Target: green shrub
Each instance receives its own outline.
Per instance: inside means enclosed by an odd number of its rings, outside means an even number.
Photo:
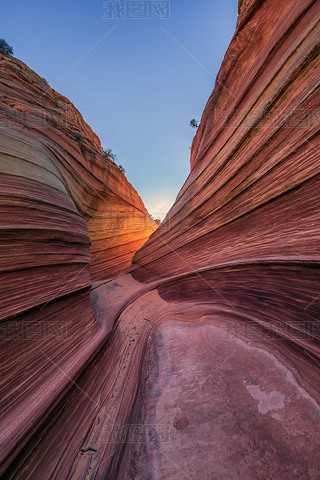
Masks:
[[[82,135],[79,133],[75,133],[74,137],[76,141],[81,142],[82,140]]]
[[[198,123],[195,119],[192,119],[189,124],[190,126],[194,128],[198,128],[199,124]]]
[[[9,45],[8,44],[4,39],[0,39],[0,53],[5,55],[9,55],[12,56],[13,54],[13,48]]]
[[[105,157],[111,159],[115,164],[117,157],[117,155],[116,154],[112,152],[112,149],[108,148],[103,150],[104,154]]]

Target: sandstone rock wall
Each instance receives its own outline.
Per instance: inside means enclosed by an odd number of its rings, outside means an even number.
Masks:
[[[153,479],[250,480],[319,480],[320,347],[319,336],[319,170],[319,1],[241,0],[237,28],[218,75],[216,85],[206,107],[192,147],[190,173],[166,219],[134,257],[130,272],[111,281],[109,272],[91,291],[92,312],[85,287],[91,284],[88,266],[70,283],[76,294],[49,303],[41,313],[30,310],[28,319],[36,324],[45,311],[49,319],[68,319],[68,334],[61,338],[6,341],[2,351],[7,373],[1,386],[4,396],[2,471],[8,479],[87,479],[149,480]],[[57,194],[50,197],[54,214],[47,223],[39,216],[40,193],[35,208],[37,215],[26,216],[26,233],[32,220],[57,228],[72,222],[72,232],[63,230],[73,249],[59,248],[48,250],[48,258],[58,254],[60,263],[88,265],[89,252],[87,224],[96,232],[99,214],[89,215],[92,208],[84,202],[78,182],[71,181],[71,158],[62,169],[59,162],[46,163],[46,143],[35,135],[28,149],[33,159],[32,148],[44,149],[31,177],[42,176]],[[12,127],[6,137],[18,136],[13,145],[27,140]],[[80,147],[70,136],[61,153]],[[17,184],[16,202],[29,201],[21,197],[22,188]],[[18,299],[21,305],[34,299],[30,293]],[[22,230],[18,241],[21,246],[29,236]],[[103,272],[97,264],[92,273],[102,279]],[[43,271],[43,284],[49,278],[47,265]],[[30,242],[29,247],[31,265],[34,251]],[[14,262],[15,250],[6,261]],[[3,301],[4,307],[18,309]]]
[[[70,101],[50,88],[47,83],[20,61],[6,56],[0,56],[0,168],[1,262],[0,305],[1,335],[0,355],[3,372],[1,383],[2,413],[1,428],[3,445],[1,458],[7,458],[1,468],[5,468],[11,457],[6,457],[15,448],[15,455],[28,440],[28,433],[58,401],[63,391],[71,385],[70,380],[77,375],[106,340],[111,329],[101,326],[93,314],[90,301],[90,287],[94,283],[116,277],[127,269],[135,252],[156,228],[136,191],[113,161],[105,157],[99,140]]]
[[[282,329],[285,337],[292,336],[294,342],[294,326],[299,321],[299,332],[305,324],[311,328],[310,338],[302,340],[297,333],[297,344],[308,344],[314,355],[319,356],[318,331],[315,322],[320,302],[315,300],[319,294],[319,174],[320,170],[319,141],[319,1],[288,1],[279,3],[268,0],[263,2],[242,2],[237,30],[232,40],[217,78],[215,88],[208,101],[192,147],[190,174],[165,220],[141,250],[136,253],[131,271],[138,281],[152,281],[157,278],[177,277],[176,281],[189,286],[188,295],[202,296],[238,311],[254,311],[255,319],[272,331]],[[166,294],[175,298],[185,298],[185,290],[172,287],[172,280]]]

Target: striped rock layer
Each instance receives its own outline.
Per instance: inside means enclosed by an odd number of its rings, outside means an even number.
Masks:
[[[30,339],[6,339],[3,356],[6,369],[2,386],[6,407],[3,423],[3,474],[10,479],[32,479],[199,480],[293,480],[318,480],[320,468],[320,372],[319,175],[320,171],[319,118],[319,0],[240,0],[237,28],[221,67],[192,146],[190,174],[165,220],[136,254],[126,274],[113,279],[104,269],[91,290],[91,304],[81,289],[91,283],[82,271],[77,293],[50,302],[41,310],[34,309],[22,316],[36,327],[44,315],[60,324],[62,318],[68,318],[68,327]],[[20,298],[20,274],[12,270],[16,283],[8,291],[13,293],[5,308],[34,299],[39,289]],[[30,224],[42,204],[38,199],[36,212],[30,212],[29,226],[7,241],[9,250],[15,238],[35,255],[29,236]],[[69,206],[67,224],[74,222],[72,233],[85,241],[86,215],[74,216]],[[70,241],[73,258],[80,262],[85,249]],[[46,268],[39,269],[39,282],[55,281]],[[17,183],[17,207],[25,200]],[[42,221],[50,225],[60,219],[46,215]],[[21,250],[16,248],[7,256],[12,263]],[[61,243],[57,255],[70,253]],[[16,336],[22,329],[17,316]],[[39,164],[34,175],[44,175]],[[29,155],[37,142],[30,141]],[[73,141],[63,147],[68,153]],[[12,140],[12,150],[20,143]],[[36,281],[29,276],[24,283]]]
[[[27,439],[29,431],[58,399],[74,375],[78,374],[88,360],[105,341],[106,331],[95,320],[90,301],[90,287],[103,279],[113,278],[127,270],[134,254],[156,228],[139,196],[115,163],[104,154],[100,141],[70,101],[50,88],[46,82],[19,60],[0,55],[0,240],[1,261],[0,306],[1,338],[0,351],[2,370],[1,385],[3,458],[7,457],[14,447],[20,449]],[[55,365],[58,360],[65,365],[59,370]]]

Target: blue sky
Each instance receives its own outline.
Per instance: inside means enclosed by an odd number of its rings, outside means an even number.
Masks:
[[[214,81],[235,28],[237,16],[237,0],[170,0],[170,19],[162,19],[156,12],[151,19],[135,19],[103,18],[109,15],[103,1],[89,0],[37,0],[13,0],[9,2],[1,0],[1,17],[0,38],[4,38],[14,49],[14,55],[48,80],[50,85],[72,101],[99,137],[104,147],[111,148],[118,156],[118,162],[125,167],[127,178],[138,191],[150,213],[161,219],[173,202],[189,172],[190,147],[195,131],[188,124],[192,118],[199,120],[207,100],[214,86]],[[150,0],[146,8],[152,4],[154,9],[159,2]],[[131,2],[129,13],[131,17],[135,1]],[[165,14],[169,7],[161,2]],[[125,15],[125,10],[121,10],[121,15]],[[125,5],[122,0],[118,5]]]

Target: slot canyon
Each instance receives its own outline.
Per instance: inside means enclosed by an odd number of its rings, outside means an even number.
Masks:
[[[41,77],[18,59],[0,54],[0,148],[1,282],[0,289],[1,341],[1,478],[13,480],[255,480],[318,480],[320,476],[320,247],[319,34],[320,0],[240,0],[236,28],[192,144],[189,174],[165,220],[158,226],[151,218],[140,197],[113,160],[104,153],[100,141],[71,102],[50,87]]]

